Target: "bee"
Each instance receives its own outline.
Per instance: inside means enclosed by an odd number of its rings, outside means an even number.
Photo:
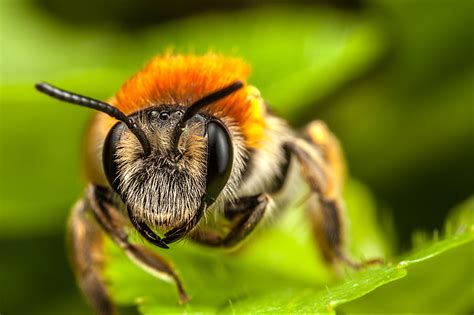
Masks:
[[[158,254],[142,244],[133,243],[128,236],[133,228],[147,241],[162,249],[167,249],[175,242],[184,238],[212,247],[233,247],[241,243],[274,209],[283,208],[287,198],[279,198],[291,186],[290,179],[296,174],[306,182],[310,192],[307,204],[307,213],[317,243],[326,262],[333,265],[341,263],[357,268],[371,262],[357,263],[350,259],[345,250],[345,212],[341,196],[345,171],[343,155],[338,141],[322,121],[313,121],[300,132],[294,130],[282,119],[273,114],[257,89],[246,83],[251,68],[242,60],[209,53],[202,56],[169,54],[156,57],[143,69],[125,82],[116,95],[106,103],[43,83],[36,84],[37,90],[59,100],[97,110],[87,132],[84,151],[85,171],[88,183],[84,196],[72,208],[69,224],[70,245],[72,249],[72,261],[78,283],[92,307],[101,315],[114,314],[114,307],[101,276],[102,260],[102,238],[107,235],[120,246],[130,259],[155,276],[176,284],[180,302],[185,303],[189,298],[180,279],[171,264]],[[219,223],[225,222],[225,227],[219,228]]]

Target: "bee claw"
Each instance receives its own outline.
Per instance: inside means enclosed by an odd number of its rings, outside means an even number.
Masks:
[[[186,305],[191,299],[191,297],[187,296],[186,293],[180,293],[179,300],[179,304],[182,305]]]
[[[367,260],[366,260],[359,262],[354,261],[346,255],[343,253],[339,251],[337,251],[337,257],[344,263],[351,268],[355,270],[359,270],[374,266],[380,266],[384,264],[385,262],[383,258],[374,258]]]

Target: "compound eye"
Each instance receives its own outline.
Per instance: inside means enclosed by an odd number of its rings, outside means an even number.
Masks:
[[[118,193],[119,181],[118,165],[116,161],[117,147],[123,133],[126,128],[125,123],[119,122],[110,130],[108,134],[104,143],[102,155],[103,165],[104,172],[109,183],[112,188]]]
[[[207,125],[208,146],[207,165],[206,190],[206,196],[208,200],[208,205],[215,201],[227,182],[231,173],[233,161],[233,145],[228,131],[219,121],[210,121]]]

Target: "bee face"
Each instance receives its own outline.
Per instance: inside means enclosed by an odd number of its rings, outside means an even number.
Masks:
[[[137,111],[127,115],[118,108],[107,103],[57,88],[46,83],[39,83],[35,86],[39,91],[58,99],[71,103],[95,109],[120,121],[110,129],[103,143],[102,157],[103,171],[110,185],[120,197],[127,210],[131,223],[145,237],[154,239],[157,245],[166,248],[164,241],[170,243],[182,237],[198,223],[205,210],[216,201],[223,190],[223,200],[233,194],[242,171],[243,151],[238,135],[234,130],[232,137],[227,126],[230,122],[222,122],[217,115],[200,113],[201,109],[232,94],[245,85],[238,80],[195,101],[189,105],[146,105]],[[171,227],[173,231],[168,231],[163,242],[146,224],[156,228]],[[239,150],[234,168],[234,147]],[[234,145],[232,138],[236,138],[238,144]]]
[[[198,114],[189,119],[178,140],[175,139],[175,130],[184,113],[184,108],[177,106],[157,106],[135,113],[130,116],[144,132],[150,146],[150,154],[145,156],[138,140],[123,123],[117,123],[110,131],[105,141],[103,152],[103,165],[106,176],[110,184],[121,197],[124,203],[135,216],[142,218],[149,224],[155,227],[175,227],[183,224],[195,216],[203,199],[208,205],[214,201],[227,183],[232,168],[233,158],[233,147],[229,131],[215,118]]]

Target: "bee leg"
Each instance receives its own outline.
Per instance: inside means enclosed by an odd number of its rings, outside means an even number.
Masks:
[[[258,206],[262,201],[258,198],[264,194],[260,194],[258,195],[242,197],[235,202],[227,204],[224,210],[224,216],[229,220],[233,221],[237,216],[248,213],[252,212],[254,208]]]
[[[360,263],[352,260],[347,253],[345,247],[345,231],[346,227],[345,212],[341,196],[345,172],[344,163],[340,147],[336,139],[329,130],[324,123],[318,121],[310,124],[306,129],[305,139],[296,139],[285,144],[286,149],[290,150],[299,162],[302,174],[313,192],[308,203],[308,212],[313,228],[315,238],[326,262],[336,268],[338,263],[342,262],[351,267],[357,269],[369,264],[380,263],[379,258]]]
[[[220,235],[217,231],[212,230],[196,229],[192,231],[190,236],[192,240],[205,245],[215,247],[231,247],[239,243],[251,233],[262,219],[269,202],[269,196],[264,193],[258,195],[249,197],[244,197],[240,199],[233,205],[229,205],[224,212],[227,216],[231,216],[232,226],[228,234],[224,236]]]
[[[91,185],[88,190],[88,196],[92,211],[97,220],[104,230],[112,239],[116,243],[123,249],[129,258],[145,270],[149,272],[153,275],[165,281],[171,282],[176,285],[181,303],[186,303],[189,299],[179,278],[170,263],[153,251],[142,245],[134,244],[130,243],[122,221],[123,217],[107,198],[107,189],[101,186]]]
[[[110,315],[115,313],[114,307],[111,301],[101,276],[100,277],[103,263],[103,233],[99,227],[91,217],[87,216],[88,205],[84,197],[76,203],[72,209],[69,221],[68,238],[71,253],[70,254],[73,267],[77,281],[89,303],[96,311],[99,315]]]

